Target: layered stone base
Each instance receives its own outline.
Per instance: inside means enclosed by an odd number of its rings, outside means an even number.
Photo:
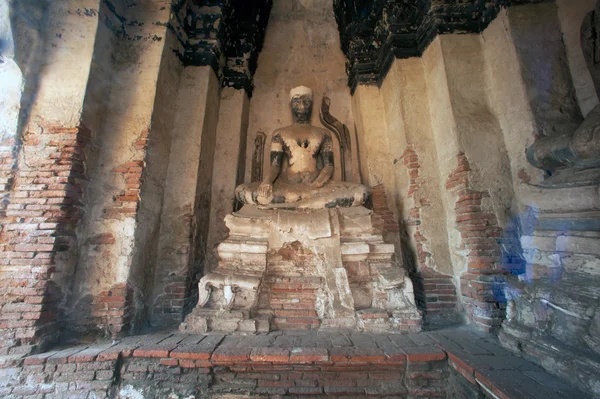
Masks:
[[[185,332],[202,333],[209,331],[240,332],[262,332],[272,330],[305,330],[337,328],[373,331],[420,331],[422,317],[415,305],[412,283],[394,257],[394,245],[384,243],[381,232],[373,227],[370,210],[360,207],[314,210],[262,210],[253,206],[245,206],[241,211],[225,218],[230,232],[229,238],[218,246],[220,260],[216,268],[204,276],[199,283],[199,306],[187,317],[180,329]]]
[[[599,185],[564,188],[543,188],[532,186],[521,186],[521,192],[528,195],[524,200],[530,207],[535,229],[520,238],[526,265],[524,272],[517,277],[508,279],[504,295],[508,301],[506,316],[499,337],[505,346],[540,365],[551,373],[563,378],[596,396],[600,395],[600,206]]]
[[[522,244],[528,263],[526,272],[519,281],[513,281],[507,289],[509,308],[499,336],[505,346],[540,365],[551,372],[600,396],[600,314],[599,310],[600,286],[600,232],[594,232],[537,230],[533,235],[522,237]]]

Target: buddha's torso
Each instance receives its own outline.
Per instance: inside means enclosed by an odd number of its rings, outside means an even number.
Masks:
[[[278,180],[291,183],[311,183],[319,173],[319,168],[317,160],[322,144],[327,134],[324,130],[313,126],[309,124],[295,124],[279,129],[274,132],[274,137],[279,136],[286,156],[284,162],[283,168]]]

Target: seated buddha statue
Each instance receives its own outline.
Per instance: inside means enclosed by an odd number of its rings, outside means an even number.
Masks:
[[[527,156],[530,163],[536,167],[547,171],[548,177],[539,185],[555,188],[592,185],[597,185],[600,181],[600,105],[598,105],[586,115],[584,120],[577,129],[561,134],[540,138],[527,149]],[[581,31],[581,42],[584,54],[596,91],[600,96],[600,1],[597,1],[596,10],[589,13],[584,20]]]
[[[284,208],[288,209],[349,207],[363,205],[370,193],[365,186],[354,183],[331,181],[334,170],[333,144],[331,135],[327,130],[310,125],[310,120],[313,103],[313,94],[310,88],[301,86],[290,90],[290,103],[293,121],[292,125],[278,129],[272,134],[270,157],[270,164],[266,171],[262,182],[255,182],[238,186],[235,191],[236,197],[241,203],[258,205],[265,208]]]

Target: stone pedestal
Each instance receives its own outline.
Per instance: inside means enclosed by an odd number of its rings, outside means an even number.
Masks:
[[[373,228],[370,209],[359,207],[313,210],[263,210],[247,205],[240,212],[227,216],[225,221],[230,231],[229,237],[218,246],[219,262],[216,268],[204,276],[199,283],[199,304],[180,327],[182,331],[196,333],[219,331],[265,332],[271,330],[298,330],[340,328],[375,331],[420,331],[421,315],[416,308],[411,281],[394,258],[394,245],[384,243],[381,232]]]
[[[600,258],[600,185],[567,188],[554,188],[522,187],[523,198],[536,213],[535,228],[520,239],[527,265],[524,273],[510,280],[505,292],[508,301],[506,318],[499,336],[501,342],[507,347],[534,361],[553,373],[600,396]]]

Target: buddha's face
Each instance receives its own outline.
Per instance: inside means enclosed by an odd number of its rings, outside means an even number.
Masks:
[[[311,96],[307,95],[301,96],[294,96],[291,101],[290,105],[294,122],[299,123],[309,123],[311,114],[313,102]]]

